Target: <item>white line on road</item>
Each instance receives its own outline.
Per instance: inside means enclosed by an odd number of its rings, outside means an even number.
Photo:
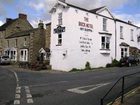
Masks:
[[[80,94],[84,94],[92,91],[99,88],[104,86],[110,84],[110,82],[108,83],[103,83],[94,85],[90,85],[79,87],[74,88],[66,90],[68,91]],[[91,88],[87,90],[86,89],[86,88]]]
[[[20,104],[20,100],[14,100],[14,105],[16,105]]]
[[[27,102],[28,104],[33,103],[33,99],[27,99]]]
[[[55,82],[43,84],[33,85],[29,85],[29,87],[41,87],[50,85],[62,83],[67,83],[69,81],[57,81],[59,82]]]
[[[16,94],[15,97],[16,99],[20,99],[21,95],[20,97],[20,94]]]
[[[29,104],[33,103],[32,95],[31,95],[29,86],[24,86],[26,94],[27,102]]]

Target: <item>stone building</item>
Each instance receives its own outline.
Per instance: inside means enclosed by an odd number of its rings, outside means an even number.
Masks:
[[[48,29],[44,29],[44,25],[43,22],[40,21],[39,25],[38,23],[38,28],[33,28],[27,19],[27,16],[23,14],[19,14],[19,18],[15,19],[9,19],[12,21],[7,21],[5,24],[0,27],[1,36],[2,36],[0,40],[2,42],[0,43],[1,49],[1,54],[8,55],[11,59],[11,61],[16,62],[28,62],[32,64],[36,63],[39,59],[39,57],[43,57],[42,59],[46,58],[46,52],[45,48],[49,49],[49,44],[50,42],[45,40],[48,35],[51,32],[47,32],[50,30]],[[45,50],[45,52],[44,52],[42,56],[42,50]],[[49,36],[48,39],[46,40],[49,40]]]

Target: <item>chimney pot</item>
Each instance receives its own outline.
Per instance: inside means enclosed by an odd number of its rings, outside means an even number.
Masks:
[[[20,20],[21,19],[27,20],[27,15],[25,14],[20,13],[19,16]]]
[[[12,19],[10,18],[6,18],[6,23],[12,21]]]

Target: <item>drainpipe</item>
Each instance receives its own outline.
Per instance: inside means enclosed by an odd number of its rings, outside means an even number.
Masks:
[[[115,60],[117,57],[117,29],[116,24],[116,20],[114,20],[115,24]]]

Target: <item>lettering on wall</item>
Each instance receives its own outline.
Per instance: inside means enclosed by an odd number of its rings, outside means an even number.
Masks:
[[[80,42],[79,40],[81,52],[84,52],[82,53],[87,54],[91,52],[92,40],[92,38],[89,38],[85,36],[84,37],[80,37]]]
[[[80,30],[83,31],[83,35],[81,36],[79,40],[80,48],[81,52],[83,52],[85,54],[89,54],[91,52],[92,44],[93,46],[92,39],[91,37],[93,36],[90,35],[92,31],[93,33],[93,26],[90,22],[89,24],[89,18],[88,17],[84,17],[83,19],[83,23],[82,21],[79,21],[78,25],[80,26]]]
[[[89,23],[89,18],[85,17],[84,18],[84,22],[80,21],[79,20],[78,24],[80,27],[81,32],[82,31],[91,32],[93,31],[93,24]]]

